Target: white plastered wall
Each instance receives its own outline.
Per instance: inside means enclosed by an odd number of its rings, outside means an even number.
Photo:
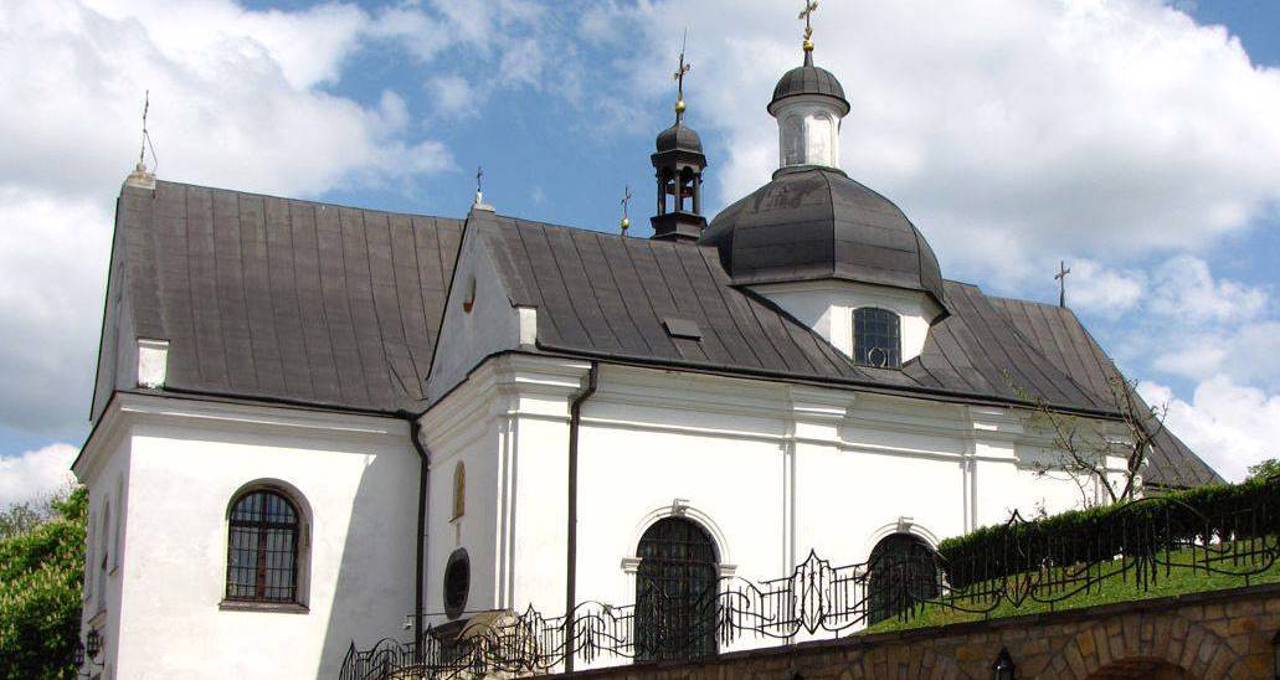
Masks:
[[[826,96],[804,95],[789,97],[774,105],[772,113],[778,121],[779,133],[779,166],[814,165],[838,168],[840,159],[840,127],[844,112],[838,102]]]
[[[93,439],[76,471],[94,496],[110,476],[98,473],[122,461],[128,466],[123,560],[118,576],[119,599],[109,612],[118,622],[117,631],[108,631],[109,649],[118,678],[335,678],[350,642],[371,646],[370,631],[383,631],[413,609],[418,456],[410,446],[408,422],[398,420],[117,395],[104,421],[104,445],[100,450]],[[224,609],[228,509],[234,495],[249,482],[278,481],[300,493],[311,514],[304,536],[307,561],[305,608],[289,612]]]
[[[867,307],[883,308],[896,313],[900,319],[902,362],[910,361],[922,353],[932,321],[942,310],[925,293],[914,291],[836,280],[760,285],[752,288],[773,302],[827,340],[849,357],[854,355],[853,314],[858,308]]]
[[[583,404],[580,433],[577,598],[625,606],[635,600],[635,545],[646,528],[662,517],[681,514],[703,525],[717,542],[723,573],[756,580],[784,576],[813,549],[836,565],[864,562],[878,539],[896,531],[908,531],[933,543],[986,524],[1005,521],[1014,508],[1028,516],[1040,507],[1052,512],[1078,507],[1082,501],[1074,481],[1037,478],[1031,465],[1045,441],[1024,431],[1025,414],[1011,410],[677,372],[606,365],[600,367],[598,391]],[[565,573],[565,481],[569,401],[585,383],[587,364],[523,355],[502,366],[475,372],[467,385],[427,415],[425,422],[447,422],[457,415],[446,408],[448,400],[498,394],[483,411],[490,424],[479,455],[518,471],[501,483],[492,499],[495,546],[514,546],[490,568],[511,586],[508,595],[493,600],[497,606],[519,610],[531,604],[548,617],[562,614]],[[436,550],[429,597],[438,601],[446,550]],[[736,647],[768,644],[768,640],[747,641]],[[487,570],[473,558],[473,574]]]

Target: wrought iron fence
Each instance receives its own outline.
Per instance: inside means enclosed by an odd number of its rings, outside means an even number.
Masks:
[[[876,550],[867,562],[836,567],[813,552],[786,577],[760,582],[723,577],[698,598],[669,598],[665,592],[641,589],[635,605],[619,607],[585,601],[566,616],[546,618],[531,608],[522,613],[493,612],[473,617],[464,624],[429,627],[417,641],[384,640],[364,651],[351,646],[341,670],[341,680],[445,679],[491,675],[522,677],[560,671],[571,656],[578,666],[635,659],[694,658],[752,639],[787,644],[803,637],[837,636],[886,618],[909,619],[932,607],[986,616],[1002,606],[1016,608],[1032,602],[1050,607],[1114,583],[1131,584],[1136,593],[1146,592],[1176,572],[1237,577],[1244,585],[1273,567],[1280,556],[1280,481],[1272,481],[1268,501],[1248,507],[1229,507],[1211,515],[1171,499],[1137,500],[1073,531],[1046,532],[1014,513],[1002,531],[943,557],[920,541],[902,541],[894,549]]]

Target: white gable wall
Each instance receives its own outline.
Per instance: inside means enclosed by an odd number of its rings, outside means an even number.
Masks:
[[[117,678],[298,678],[335,677],[351,640],[367,648],[371,631],[382,631],[413,610],[418,456],[410,445],[407,421],[119,394],[75,469],[95,497],[112,487],[111,469],[127,467],[126,547],[120,569],[113,578],[106,633],[108,655]],[[229,505],[245,484],[261,480],[277,481],[298,491],[311,516],[303,539],[308,556],[306,609],[292,612],[224,609]]]
[[[518,347],[521,341],[521,324],[520,313],[508,297],[497,272],[476,231],[485,226],[469,223],[465,232],[447,302],[441,327],[447,330],[438,341],[427,386],[427,400],[438,399],[466,378],[467,374],[487,357],[501,351]],[[487,219],[484,215],[470,219]]]

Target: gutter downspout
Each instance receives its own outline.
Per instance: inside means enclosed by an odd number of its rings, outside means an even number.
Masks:
[[[574,620],[573,613],[576,602],[576,565],[577,543],[578,491],[577,487],[579,434],[582,407],[585,401],[595,393],[598,385],[598,362],[592,360],[588,373],[588,386],[574,398],[570,406],[570,423],[568,457],[568,500],[566,578],[565,635],[566,645],[565,672],[574,671]]]
[[[420,460],[419,487],[418,497],[415,574],[415,600],[413,629],[415,663],[422,663],[422,645],[423,621],[425,605],[424,583],[426,555],[426,526],[427,500],[430,468],[429,463],[430,457],[420,438],[422,429],[418,416],[408,412],[400,412],[400,416],[409,421],[411,428],[411,440]]]

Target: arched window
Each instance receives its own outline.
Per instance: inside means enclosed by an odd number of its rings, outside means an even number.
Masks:
[[[451,520],[462,517],[465,512],[466,480],[465,467],[463,463],[459,462],[455,467],[453,479],[452,513]]]
[[[820,113],[807,120],[807,140],[806,144],[807,150],[807,163],[812,164],[835,166],[836,164],[831,157],[831,144],[833,123],[829,115],[825,113]]]
[[[801,165],[806,162],[805,153],[805,136],[803,123],[798,116],[793,115],[788,117],[784,123],[782,136],[783,166]]]
[[[897,615],[925,601],[938,597],[940,578],[939,563],[935,551],[925,541],[914,535],[903,533],[894,533],[879,542],[872,551],[867,567],[867,624],[871,625]]]
[[[243,493],[233,503],[229,519],[229,531],[226,596],[227,600],[282,603],[298,603],[299,581],[299,550],[301,521],[297,507],[290,499],[276,490],[259,488]]]
[[[900,320],[897,314],[886,309],[868,307],[857,309],[854,313],[854,361],[861,365],[888,368],[899,368],[901,364]]]
[[[714,654],[716,650],[715,626],[718,588],[717,553],[712,539],[702,527],[687,519],[670,516],[657,522],[642,535],[637,552],[640,561],[637,572],[635,621],[636,659],[643,660],[693,658]]]

